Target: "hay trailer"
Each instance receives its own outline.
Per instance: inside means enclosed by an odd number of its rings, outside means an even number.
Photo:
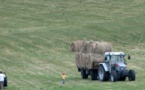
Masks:
[[[127,76],[129,80],[130,81],[135,81],[136,76],[135,75],[135,71],[131,69],[131,70],[128,71],[126,67],[127,65],[124,58],[125,56],[126,55],[122,52],[106,52],[105,55],[105,62],[101,63],[100,64],[98,70],[98,77],[100,81],[106,81],[111,80],[113,82],[120,80],[121,81],[125,81],[126,79]],[[132,57],[128,56],[128,60],[129,59]]]

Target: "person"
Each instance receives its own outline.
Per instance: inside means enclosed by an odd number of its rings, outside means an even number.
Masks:
[[[2,73],[2,71],[0,71],[0,90],[3,90],[4,86],[4,82],[5,74]]]
[[[65,84],[65,80],[67,76],[66,75],[65,73],[62,73],[61,77],[62,81],[62,85],[64,85]]]
[[[6,73],[4,72],[2,73],[5,75],[4,82],[4,87],[7,87],[8,86],[7,83],[8,82]]]

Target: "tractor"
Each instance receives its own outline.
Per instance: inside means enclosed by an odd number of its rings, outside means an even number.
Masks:
[[[135,81],[136,77],[135,72],[133,69],[129,70],[127,70],[127,64],[125,58],[126,54],[125,56],[124,52],[105,52],[105,60],[104,62],[99,64],[98,73],[98,77],[100,81],[106,81],[111,80],[112,82],[119,81],[125,81],[126,79],[127,76],[129,80],[130,81]],[[131,59],[131,57],[132,56],[128,55],[128,59]]]

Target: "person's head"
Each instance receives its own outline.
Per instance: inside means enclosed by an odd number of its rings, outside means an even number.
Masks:
[[[65,73],[62,73],[62,75],[65,75]]]

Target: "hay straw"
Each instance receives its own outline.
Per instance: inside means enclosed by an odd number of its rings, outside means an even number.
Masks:
[[[76,63],[77,67],[81,67],[81,53],[79,52],[78,51],[75,55]]]
[[[104,61],[104,55],[98,54],[89,54],[89,58],[87,62],[86,63],[86,67],[89,69],[95,69],[96,68],[97,70],[99,63],[105,62]]]
[[[79,41],[72,42],[71,44],[70,51],[73,52],[80,52],[80,49],[82,45],[83,41],[79,40]]]
[[[95,53],[96,44],[99,42],[95,41],[93,43],[92,41],[89,45],[89,49],[88,47],[89,50],[89,53]]]
[[[90,41],[83,41],[82,46],[80,51],[83,53],[90,53],[89,49],[90,45],[92,42]]]
[[[94,69],[98,69],[99,65],[99,63],[105,62],[104,61],[104,53],[107,52],[111,52],[112,50],[112,44],[107,42],[89,41],[83,41],[79,40],[81,41],[76,41],[71,44],[71,50],[72,52],[76,52],[75,59],[76,59],[76,63],[77,67],[82,68]]]
[[[97,42],[94,52],[94,53],[98,54],[102,54],[102,55],[106,52],[111,52],[112,50],[112,44],[107,42]]]
[[[89,54],[83,54],[82,52],[81,57],[81,63],[80,63],[82,68],[86,68],[86,65],[89,58]]]

